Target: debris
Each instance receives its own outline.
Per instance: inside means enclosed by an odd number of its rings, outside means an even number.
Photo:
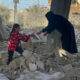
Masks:
[[[5,75],[0,73],[0,80],[9,80]]]
[[[70,64],[63,66],[63,69],[65,72],[70,70],[71,68],[72,70],[72,65]]]
[[[61,49],[61,47],[59,43],[60,43],[60,41],[58,39],[61,37],[57,38],[56,38],[58,42],[58,43],[53,43],[56,41],[52,39],[50,39],[50,46],[46,41],[40,42],[40,44],[37,42],[36,41],[31,43],[30,47],[26,48],[26,44],[27,45],[25,42],[23,45],[25,44],[24,49],[25,47],[24,53],[23,51],[23,56],[22,56],[15,54],[14,55],[12,62],[8,65],[6,65],[6,62],[8,57],[7,46],[8,42],[4,42],[6,41],[0,43],[0,67],[1,65],[0,69],[0,73],[7,75],[5,76],[12,80],[67,80],[74,79],[75,77],[74,75],[76,72],[77,79],[78,79],[80,74],[77,74],[77,72],[80,73],[80,71],[78,70],[74,70],[77,69],[80,67],[80,56],[79,52],[78,54],[73,54],[75,55],[70,54],[67,52]],[[34,51],[30,49],[31,47],[35,50]],[[73,74],[69,71],[73,70]],[[43,35],[40,35],[40,39],[42,36]],[[56,31],[53,33],[56,34]],[[17,77],[21,76],[20,77],[20,78]],[[5,52],[4,50],[5,47]],[[56,49],[55,47],[56,45]],[[57,34],[58,36],[58,33]]]
[[[65,75],[65,74],[60,72],[56,72],[51,74],[44,73],[37,71],[35,72],[29,72],[26,74],[21,74],[19,79],[18,77],[16,80],[57,80],[62,79]]]
[[[39,61],[36,61],[38,62],[36,63],[38,68],[39,69],[43,71],[45,70],[45,66],[43,62]]]
[[[30,71],[36,71],[37,69],[37,65],[32,63],[29,63],[29,67]]]

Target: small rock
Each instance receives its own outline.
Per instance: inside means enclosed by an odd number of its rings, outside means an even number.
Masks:
[[[63,72],[64,70],[65,72],[71,69],[72,69],[72,65],[71,64],[67,64],[69,65],[65,65],[63,68]]]
[[[37,61],[37,64],[38,68],[44,71],[44,63],[40,61]]]
[[[30,57],[32,54],[32,52],[27,50],[26,49],[23,53],[23,56],[28,57]]]
[[[37,69],[37,65],[35,64],[29,63],[29,67],[30,71],[36,71]]]
[[[9,80],[5,75],[0,73],[0,80]]]

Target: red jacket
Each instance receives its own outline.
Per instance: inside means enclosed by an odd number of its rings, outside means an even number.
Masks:
[[[24,35],[26,36],[19,34],[21,33],[19,33],[15,31],[13,32],[11,33],[13,34],[11,34],[8,46],[8,50],[11,51],[15,51],[16,47],[19,45],[18,42],[19,39],[23,41],[25,41],[32,35]]]

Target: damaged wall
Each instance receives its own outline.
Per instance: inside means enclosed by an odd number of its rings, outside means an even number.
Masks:
[[[3,39],[7,40],[9,37],[8,33],[6,32],[2,24],[2,20],[0,16],[0,41],[5,40]]]

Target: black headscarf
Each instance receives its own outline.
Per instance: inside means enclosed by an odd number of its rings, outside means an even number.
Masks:
[[[55,16],[55,14],[51,11],[50,11],[45,15],[49,22],[52,23],[53,23],[53,19]]]

